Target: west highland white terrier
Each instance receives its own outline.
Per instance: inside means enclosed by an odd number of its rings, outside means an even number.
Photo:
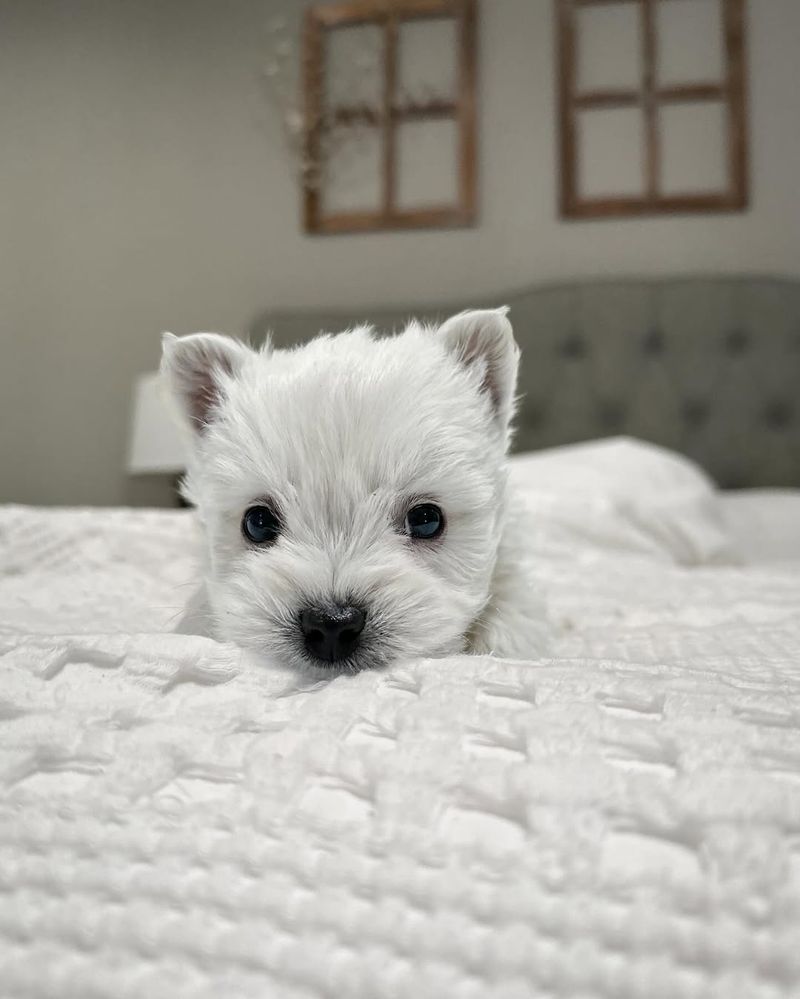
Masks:
[[[193,442],[183,494],[196,506],[208,540],[203,597],[209,633],[292,665],[332,667],[348,671],[380,666],[401,657],[439,656],[466,651],[531,657],[538,627],[515,556],[507,493],[507,459],[519,353],[505,309],[461,313],[437,328],[413,322],[398,336],[378,337],[369,326],[318,338],[293,350],[273,350],[269,344],[258,350],[216,333],[163,337],[162,374]]]

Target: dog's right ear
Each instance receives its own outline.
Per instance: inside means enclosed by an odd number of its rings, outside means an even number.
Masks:
[[[224,396],[226,386],[238,373],[251,351],[244,344],[229,337],[213,333],[199,333],[179,338],[170,333],[163,333],[162,341],[161,377],[187,423],[195,433],[201,433],[213,420],[215,411]]]
[[[507,316],[508,307],[497,309],[466,311],[449,318],[439,328],[437,335],[444,344],[447,350],[456,356],[460,363],[475,374],[481,390],[490,400],[496,417],[503,429],[507,430],[514,409],[514,396],[519,358],[519,349],[514,339],[512,328]]]

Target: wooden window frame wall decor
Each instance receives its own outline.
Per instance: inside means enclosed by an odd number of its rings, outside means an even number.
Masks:
[[[698,82],[662,86],[658,84],[658,44],[655,5],[675,0],[554,0],[556,6],[560,140],[560,211],[564,218],[593,218],[686,212],[737,211],[747,207],[749,195],[744,25],[744,0],[719,0],[723,24],[723,77],[721,81]],[[667,195],[661,193],[661,149],[660,108],[666,105],[684,105],[709,101],[720,102],[727,114],[727,146],[725,153],[728,184],[727,190],[679,193]],[[644,114],[644,195],[624,196],[581,197],[578,188],[578,163],[577,114],[582,109],[641,108]],[[579,7],[637,5],[641,13],[642,77],[639,88],[609,88],[579,91],[577,78],[579,42],[575,16]]]
[[[316,5],[306,11],[304,55],[305,136],[305,161],[317,175],[313,180],[306,176],[303,194],[305,231],[316,234],[472,225],[475,219],[476,185],[476,0],[352,0],[348,2]],[[339,105],[328,112],[338,122],[358,122],[381,129],[381,204],[377,210],[351,211],[326,214],[320,173],[321,133],[325,126],[325,38],[331,30],[364,25],[376,25],[383,31],[382,96],[380,108]],[[454,120],[458,126],[457,201],[451,204],[402,209],[396,208],[396,127],[400,122],[442,120]],[[456,94],[452,100],[436,100],[399,105],[396,98],[400,26],[403,22],[452,18],[457,24],[457,61]]]

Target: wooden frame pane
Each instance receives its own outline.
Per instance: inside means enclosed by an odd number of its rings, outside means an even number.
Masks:
[[[304,187],[304,220],[307,233],[323,233],[468,225],[474,221],[476,193],[476,124],[475,120],[476,0],[354,0],[346,3],[325,4],[309,9],[306,13],[304,59],[306,177]],[[398,200],[398,129],[406,122],[449,122],[456,127],[457,198],[444,204],[401,205]],[[326,145],[333,126],[349,125],[375,130],[380,142],[380,204],[377,209],[337,211],[326,200],[325,168],[331,155]],[[379,27],[383,38],[381,95],[378,104],[330,104],[324,81],[331,33],[364,25]],[[419,99],[413,94],[403,98],[400,52],[402,28],[406,23],[441,19],[453,20],[457,41],[455,94]]]
[[[686,7],[685,0],[556,0],[561,183],[560,208],[563,217],[601,217],[687,211],[725,211],[745,209],[748,202],[748,179],[744,36],[744,0],[716,0],[721,14],[722,75],[717,79],[699,79],[696,71],[691,79],[662,81],[659,71],[659,24],[672,26],[679,6]],[[677,105],[694,105],[700,102],[713,102],[723,108],[724,180],[719,189],[673,192],[663,183],[662,174],[665,160],[663,124],[679,118],[667,110]],[[592,109],[638,109],[644,117],[642,161],[644,175],[636,190],[612,196],[586,196],[581,184],[591,165],[585,163],[581,142],[586,114]],[[590,89],[581,87],[578,68],[581,63],[581,45],[587,44],[580,31],[580,17],[593,8],[625,11],[630,36],[629,15],[635,12],[640,19],[641,79],[637,86],[620,86],[612,79],[609,86],[597,84]],[[672,170],[674,150],[668,150],[667,163]],[[668,20],[663,17],[665,9],[672,4]]]

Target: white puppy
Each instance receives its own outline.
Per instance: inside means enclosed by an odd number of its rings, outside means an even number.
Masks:
[[[436,656],[463,651],[531,656],[539,629],[525,582],[517,570],[509,534],[506,463],[519,353],[505,310],[465,312],[432,329],[413,322],[400,335],[380,338],[364,327],[334,336],[323,335],[294,350],[254,349],[212,332],[183,337],[164,335],[162,373],[193,440],[184,494],[198,509],[208,542],[203,598],[212,634],[294,665],[332,666],[351,671],[384,664],[399,657]]]

